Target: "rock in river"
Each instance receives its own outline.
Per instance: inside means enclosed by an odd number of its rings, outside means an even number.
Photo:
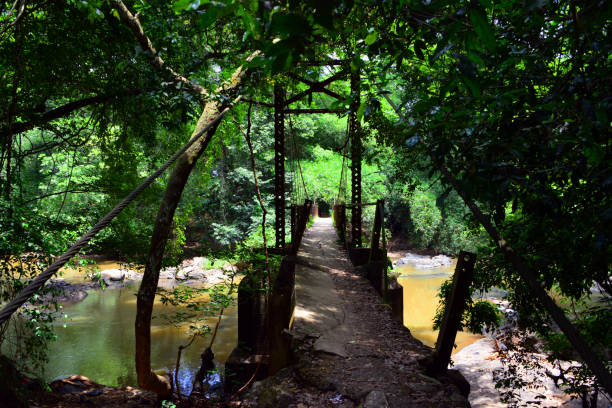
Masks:
[[[423,268],[421,269],[432,268],[437,268],[451,265],[453,262],[452,258],[445,255],[429,256],[410,253],[406,253],[403,257],[393,262],[393,266],[396,267],[410,264],[417,268]]]
[[[124,280],[126,276],[125,271],[126,270],[118,269],[110,269],[102,271],[100,275],[102,279],[108,280],[116,282]]]

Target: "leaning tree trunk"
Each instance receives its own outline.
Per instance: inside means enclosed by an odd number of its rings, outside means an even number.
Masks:
[[[172,172],[157,215],[152,236],[144,273],[137,297],[137,312],[135,324],[136,350],[136,369],[139,387],[152,391],[163,397],[168,396],[171,391],[171,386],[168,380],[151,372],[151,338],[150,329],[153,306],[164,252],[171,228],[174,214],[189,176],[197,161],[208,145],[218,126],[220,121],[209,129],[206,135],[194,144],[178,159]],[[221,99],[228,100],[232,98],[215,98],[207,102],[191,137],[193,137],[229,105],[216,101]],[[240,67],[234,74],[231,81],[221,89],[220,93],[228,97],[235,93],[246,72]]]
[[[136,369],[139,387],[152,391],[161,396],[167,396],[172,391],[168,380],[151,372],[151,336],[150,329],[152,313],[164,251],[171,228],[174,214],[189,176],[198,159],[205,150],[217,127],[215,124],[211,129],[182,156],[178,160],[172,172],[156,218],[143,278],[137,295],[137,312],[135,324],[136,348]],[[193,132],[192,137],[208,124],[220,111],[218,103],[214,102],[208,102]]]
[[[150,327],[152,312],[162,261],[174,214],[188,178],[199,157],[203,154],[219,123],[218,120],[207,132],[204,138],[197,141],[178,159],[169,180],[155,223],[143,278],[139,290],[137,300],[137,313],[135,325],[136,349],[136,368],[139,387],[155,392],[162,397],[169,395],[171,389],[170,382],[152,372],[150,361],[151,344]],[[211,97],[207,90],[174,71],[171,67],[167,66],[144,31],[137,14],[133,15],[121,0],[111,0],[111,4],[120,16],[121,21],[129,27],[143,49],[148,51],[150,61],[155,69],[162,71],[174,78],[177,83],[182,84],[195,93],[209,98],[198,121],[192,137],[201,131],[205,126],[213,121],[228,105],[219,101],[231,101],[247,71],[240,66],[234,73],[230,81],[223,86]],[[247,58],[248,63],[259,53],[256,51]]]

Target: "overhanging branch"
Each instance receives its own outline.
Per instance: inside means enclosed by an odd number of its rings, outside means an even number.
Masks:
[[[111,3],[119,15],[121,20],[130,28],[143,50],[147,52],[151,63],[155,69],[169,73],[176,81],[183,84],[196,93],[207,96],[208,92],[201,86],[192,82],[187,78],[173,70],[172,68],[166,65],[164,61],[158,53],[150,39],[145,33],[137,16],[132,14],[127,8],[121,0],[111,0]]]
[[[26,122],[21,122],[13,124],[11,131],[11,134],[15,135],[32,129],[46,123],[66,116],[78,109],[88,106],[108,102],[117,97],[140,94],[143,91],[138,89],[133,89],[118,93],[107,95],[99,95],[92,97],[85,98],[67,103],[61,106],[46,112],[36,118]],[[8,128],[2,128],[0,131],[0,135],[5,136],[8,132]]]

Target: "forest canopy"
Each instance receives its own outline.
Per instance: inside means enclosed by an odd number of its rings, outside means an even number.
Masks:
[[[16,0],[0,2],[0,224],[0,301],[8,301],[38,270],[14,269],[11,257],[30,254],[46,266],[185,143],[194,130],[228,106],[231,110],[189,160],[178,198],[161,226],[160,217],[176,172],[164,174],[92,241],[84,252],[109,254],[144,263],[161,236],[160,264],[146,265],[152,269],[181,262],[186,241],[198,241],[201,251],[231,250],[242,244],[261,245],[261,215],[246,141],[247,113],[264,205],[273,213],[274,141],[273,110],[256,102],[272,105],[275,85],[291,96],[310,88],[300,77],[315,84],[341,71],[361,76],[361,98],[352,95],[348,76],[326,87],[342,99],[321,92],[292,104],[293,109],[325,108],[335,114],[293,116],[286,119],[286,130],[296,147],[291,160],[301,162],[308,197],[330,206],[337,198],[346,141],[346,121],[353,105],[363,131],[363,201],[385,198],[390,231],[409,240],[412,246],[452,254],[467,250],[478,253],[477,273],[471,288],[473,294],[495,287],[505,289],[522,325],[547,337],[557,336],[556,327],[502,247],[507,242],[544,289],[572,302],[584,301],[596,287],[604,301],[575,313],[575,324],[603,361],[612,344],[609,333],[611,314],[612,149],[610,138],[612,107],[610,1],[541,0],[465,1],[349,1],[191,1]],[[483,225],[483,218],[503,237],[503,245]],[[567,353],[569,342],[559,340],[554,353]],[[269,233],[273,233],[273,218],[268,216]]]

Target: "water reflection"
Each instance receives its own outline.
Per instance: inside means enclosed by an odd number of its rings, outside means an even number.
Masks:
[[[456,260],[452,265],[431,269],[418,269],[411,265],[403,265],[395,269],[402,275],[397,280],[403,288],[404,314],[404,325],[409,328],[413,336],[429,346],[434,346],[439,332],[432,329],[433,321],[438,303],[437,293],[442,283],[454,274]],[[458,332],[455,342],[457,346],[453,351],[453,353],[483,337],[482,336],[465,332]]]
[[[56,328],[57,340],[50,345],[49,355],[50,360],[45,369],[45,378],[49,380],[75,374],[83,375],[105,385],[118,386],[137,386],[134,361],[134,323],[136,311],[136,299],[137,285],[121,289],[93,290],[85,300],[75,305],[64,307],[64,313],[68,315],[69,322],[59,320]],[[159,316],[177,309],[156,303],[151,329],[152,343],[151,357],[153,370],[173,370],[176,362],[178,346],[189,342],[189,337],[186,333],[190,323],[182,324],[179,328],[168,324]],[[223,364],[237,343],[237,319],[236,306],[226,310],[213,347],[216,365]],[[199,367],[201,353],[208,345],[210,338],[200,338],[183,351],[179,379],[182,391],[186,393],[190,392],[194,376]],[[207,322],[212,328],[216,322],[216,318],[210,318]],[[201,301],[207,301],[206,297]]]

